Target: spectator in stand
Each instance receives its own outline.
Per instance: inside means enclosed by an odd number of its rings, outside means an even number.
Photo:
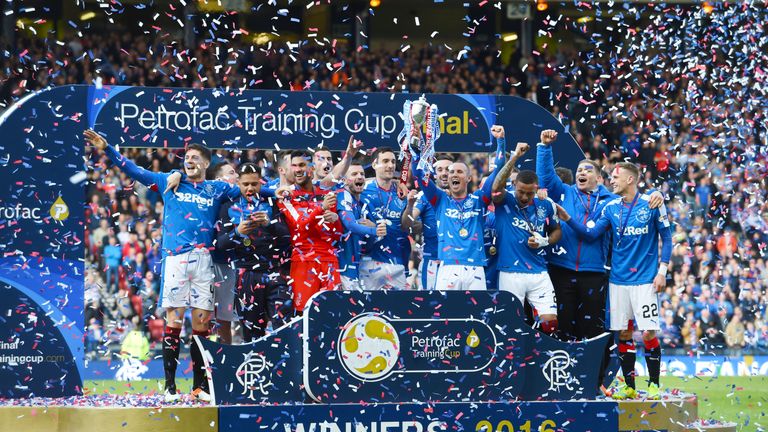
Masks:
[[[113,294],[117,292],[119,284],[119,271],[122,259],[122,252],[117,243],[117,239],[113,236],[109,236],[109,244],[104,249],[104,254],[106,266],[105,270],[106,272],[106,287],[108,292]]]
[[[712,314],[708,308],[702,308],[698,322],[698,326],[702,332],[702,337],[701,342],[704,349],[708,351],[714,349],[724,347],[725,341],[723,334],[723,325],[718,315]]]
[[[746,328],[743,323],[741,309],[737,307],[734,311],[733,317],[729,321],[725,328],[725,334],[727,346],[732,350],[732,353],[738,353],[746,344],[745,336]]]

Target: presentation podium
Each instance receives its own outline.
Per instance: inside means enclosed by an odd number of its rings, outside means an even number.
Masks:
[[[607,333],[586,342],[564,343],[527,326],[520,302],[508,292],[470,291],[384,291],[350,292],[332,291],[319,293],[310,300],[303,316],[249,345],[227,346],[196,337],[204,353],[214,405],[219,405],[219,430],[278,430],[282,432],[425,432],[466,431],[489,432],[544,431],[680,430],[697,417],[695,398],[680,399],[679,403],[651,402],[623,403],[596,399],[601,358],[612,339]]]

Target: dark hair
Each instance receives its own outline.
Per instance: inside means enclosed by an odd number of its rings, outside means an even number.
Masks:
[[[565,167],[556,167],[555,171],[557,175],[561,180],[564,184],[570,185],[574,184],[574,178],[573,174],[571,170]]]
[[[185,151],[194,150],[196,150],[200,152],[203,158],[210,162],[212,153],[211,152],[207,147],[201,144],[195,143],[193,143],[188,145]]]
[[[538,184],[538,178],[535,172],[530,170],[523,170],[518,173],[516,178],[516,182],[519,182],[523,184]]]
[[[255,174],[261,177],[261,171],[259,167],[255,164],[251,162],[246,162],[239,166],[238,171],[238,175],[246,175]]]
[[[452,155],[448,154],[441,154],[436,157],[435,162],[446,160],[451,162],[455,162],[455,158]]]
[[[230,162],[226,161],[222,161],[214,165],[207,170],[207,173],[206,178],[209,180],[213,180],[217,177],[218,177],[221,171],[225,166],[230,165],[231,165]]]
[[[309,161],[313,160],[311,156],[307,151],[303,150],[294,150],[290,152],[291,159],[298,157],[304,158],[305,159]]]
[[[615,164],[615,168],[621,168],[630,172],[635,179],[635,182],[638,182],[640,178],[640,171],[639,167],[635,164],[630,162],[620,162]]]
[[[350,163],[350,166],[355,165],[359,165],[365,168],[365,164],[366,165],[363,158],[361,157],[354,157]]]
[[[389,147],[380,147],[376,149],[372,155],[372,157],[374,161],[378,160],[380,154],[387,153],[387,152],[392,153],[396,155],[396,154],[395,150]]]

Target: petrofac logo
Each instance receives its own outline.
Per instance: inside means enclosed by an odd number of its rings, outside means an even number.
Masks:
[[[39,207],[31,207],[23,206],[20,202],[12,206],[0,206],[0,219],[11,220],[27,220],[40,221],[43,217],[43,210]],[[70,214],[68,207],[60,195],[50,208],[49,213],[52,218],[57,221],[63,221],[67,219]]]
[[[67,205],[63,200],[60,195],[49,210],[49,213],[53,219],[59,221],[63,221],[67,219],[70,214],[69,209]]]
[[[352,376],[363,381],[375,381],[386,378],[397,364],[400,352],[400,342],[397,332],[392,324],[382,316],[370,314],[364,314],[351,319],[343,328],[338,343],[339,357],[342,365]]]
[[[452,336],[437,336],[421,337],[415,334],[411,338],[412,353],[414,358],[442,359],[454,359],[460,357],[463,349],[464,344],[470,348],[475,348],[480,345],[480,338],[474,330],[471,330],[462,343],[462,339],[460,335]]]

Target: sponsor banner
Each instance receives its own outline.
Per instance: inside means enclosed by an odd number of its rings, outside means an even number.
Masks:
[[[250,344],[236,345],[224,345],[194,336],[195,341],[200,345],[209,374],[209,385],[213,402],[220,405],[236,404],[303,402],[305,398],[301,383],[301,370],[302,366],[301,345],[302,318],[297,318],[269,335]]]
[[[402,115],[404,101],[419,99],[419,94],[371,93],[251,90],[155,88],[105,86],[101,88],[90,87],[88,124],[105,135],[110,143],[138,147],[182,147],[191,142],[199,142],[214,148],[305,149],[322,145],[332,150],[345,150],[350,134],[362,140],[368,148],[387,146],[397,148],[396,136],[404,127]],[[497,123],[505,127],[508,151],[513,151],[515,142],[538,143],[541,130],[553,129],[561,133],[554,144],[556,162],[574,170],[584,156],[578,145],[559,121],[543,108],[532,102],[518,97],[496,95],[426,94],[427,102],[439,106],[441,138],[436,141],[435,148],[437,152],[488,152],[496,150],[488,129]],[[522,163],[525,169],[535,168],[535,152],[530,152]]]
[[[30,94],[0,115],[0,179],[0,249],[3,253],[0,262],[0,307],[3,317],[0,321],[0,397],[19,398],[34,396],[57,397],[81,394],[82,385],[84,284],[83,257],[83,183],[86,177],[83,167],[83,146],[77,140],[85,126],[87,87],[70,86]]]
[[[598,385],[598,367],[609,338],[608,334],[584,343],[563,343],[526,326],[520,303],[509,292],[397,291],[346,292],[327,291],[315,294],[304,318],[304,386],[312,399],[325,402],[378,401],[383,402],[435,401],[536,400],[563,400],[594,397]]]
[[[489,432],[500,431],[506,432],[605,431],[618,430],[618,403],[610,401],[590,402],[575,402],[455,403],[415,404],[346,404],[287,406],[254,406],[222,407],[219,411],[219,431],[315,432],[442,432],[465,431]]]
[[[730,357],[726,356],[701,356],[697,357],[681,356],[664,356],[662,351],[662,360],[661,371],[662,375],[677,376],[762,376],[768,375],[768,355]],[[636,373],[641,376],[647,376],[648,372],[644,362],[636,362]]]
[[[85,361],[85,367],[83,371],[83,380],[110,380],[125,381],[152,380],[164,378],[163,362],[159,352],[156,358],[145,361],[138,361],[134,359],[101,360]],[[177,371],[177,379],[184,378],[192,378],[192,368],[190,358],[181,359]],[[162,387],[157,390],[162,391]]]

